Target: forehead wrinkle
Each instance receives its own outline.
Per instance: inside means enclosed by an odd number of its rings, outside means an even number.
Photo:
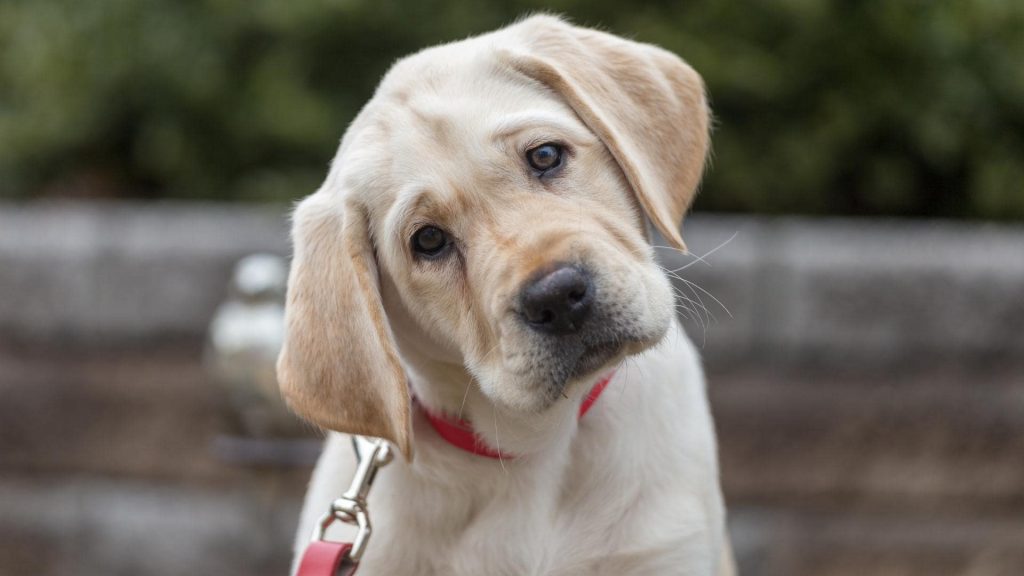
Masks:
[[[514,115],[504,118],[492,127],[491,131],[493,140],[504,140],[529,129],[540,128],[552,129],[566,134],[573,140],[583,141],[593,139],[592,135],[579,125],[566,120],[563,115],[544,112],[529,112]]]
[[[452,117],[443,107],[434,102],[426,102],[421,101],[408,103],[407,109],[416,121],[414,123],[427,137],[436,140],[441,146],[450,146],[455,144],[458,140]]]
[[[433,220],[439,220],[438,224],[448,225],[454,216],[470,208],[465,194],[455,188],[453,194],[445,194],[439,191],[447,188],[417,184],[405,187],[406,192],[400,192],[396,200],[392,205],[387,216],[388,225],[394,229],[406,224],[413,220],[418,216],[427,215]]]
[[[395,231],[400,231],[403,226],[433,202],[430,190],[422,187],[416,187],[415,191],[407,193],[400,193],[388,213],[387,220],[389,229]]]

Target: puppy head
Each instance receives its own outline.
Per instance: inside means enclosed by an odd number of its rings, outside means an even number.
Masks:
[[[661,340],[674,312],[670,285],[656,265],[645,232],[644,214],[671,244],[684,248],[677,228],[694,195],[708,148],[708,111],[700,76],[675,56],[658,49],[540,15],[485,36],[427,50],[397,63],[347,132],[325,185],[296,208],[293,233],[295,248],[288,295],[286,342],[278,363],[280,386],[294,410],[317,425],[340,431],[387,438],[410,457],[409,391],[399,357],[463,366],[491,401],[509,410],[542,411],[578,382],[590,381],[614,363]]]

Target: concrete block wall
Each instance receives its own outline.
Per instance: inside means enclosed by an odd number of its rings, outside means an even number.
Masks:
[[[715,320],[686,320],[687,328],[707,359],[709,396],[717,427],[723,484],[741,573],[753,576],[832,576],[878,574],[981,576],[1024,573],[1022,511],[1024,414],[1024,342],[1024,228],[943,222],[771,219],[697,214],[688,220],[683,234],[699,259],[658,248],[664,265],[701,289],[676,281],[681,294],[708,307]],[[68,574],[152,573],[282,574],[288,565],[290,539],[308,469],[246,467],[218,459],[214,441],[228,429],[222,395],[204,374],[199,344],[237,258],[256,251],[287,252],[285,207],[202,204],[0,204],[0,394],[0,574]],[[831,369],[843,364],[877,371],[872,374]],[[722,302],[729,315],[703,289]]]
[[[1024,228],[947,222],[782,218],[776,219],[696,215],[683,228],[692,254],[701,255],[718,248],[703,262],[661,249],[666,268],[686,267],[682,276],[709,291],[731,311],[731,316],[705,294],[697,291],[716,318],[706,330],[692,320],[685,323],[694,340],[704,344],[708,360],[752,359],[802,364],[889,366],[906,362],[964,362],[1024,359]]]
[[[288,250],[285,206],[254,207],[219,204],[145,204],[100,202],[14,205],[0,204],[0,335],[15,339],[126,342],[168,337],[201,337],[218,302],[223,298],[233,262],[248,253],[266,251],[283,254]]]
[[[693,255],[707,255],[701,260],[666,249],[657,249],[664,265],[700,288],[675,281],[681,294],[707,308],[684,323],[709,362],[766,361],[886,366],[909,361],[987,361],[1024,358],[1024,228],[966,223],[746,217],[697,214],[688,218],[683,231]],[[41,203],[0,205],[0,339],[114,342],[141,341],[174,337],[200,338],[224,290],[231,266],[240,256],[259,251],[287,254],[287,207],[190,203]]]

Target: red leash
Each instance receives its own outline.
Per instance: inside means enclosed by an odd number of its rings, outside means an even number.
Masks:
[[[392,456],[386,443],[381,440],[371,440],[353,435],[353,442],[359,463],[353,483],[342,497],[332,503],[329,510],[320,521],[312,542],[307,547],[300,562],[296,576],[354,576],[370,534],[369,516],[366,511],[366,496],[378,469],[389,462]],[[453,445],[468,452],[490,458],[512,459],[514,455],[505,454],[489,447],[476,435],[469,422],[459,419],[448,419],[424,411],[428,420],[441,437]],[[357,525],[359,533],[354,543],[331,542],[324,539],[326,528],[336,521]],[[578,417],[582,418],[591,408],[606,388],[614,374],[612,373],[594,385],[580,406]]]
[[[348,554],[352,547],[349,543],[328,542],[320,540],[311,542],[305,551],[296,576],[354,576],[357,566],[348,558]]]

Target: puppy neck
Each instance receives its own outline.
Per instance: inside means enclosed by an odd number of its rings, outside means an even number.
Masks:
[[[409,376],[411,392],[423,409],[431,413],[468,421],[477,435],[486,445],[503,453],[529,458],[565,452],[577,430],[579,409],[585,395],[601,377],[595,376],[592,382],[584,382],[572,387],[552,405],[539,412],[525,412],[506,408],[495,403],[483,393],[471,374],[462,365],[431,360],[408,355],[403,358]],[[418,453],[460,450],[442,440],[424,418],[416,419],[414,438]]]

